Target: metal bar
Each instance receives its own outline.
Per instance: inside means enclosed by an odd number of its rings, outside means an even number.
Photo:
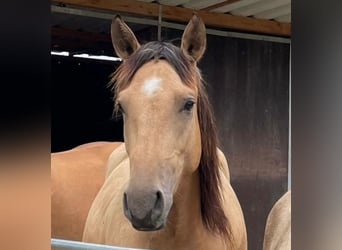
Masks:
[[[289,119],[288,140],[288,190],[291,190],[291,167],[292,169],[291,160],[291,149],[292,151],[291,142],[292,144],[291,137],[291,132],[292,134],[291,125],[292,122],[291,119],[292,114],[291,109],[292,105],[291,100],[291,83],[292,85],[291,78],[291,44],[290,46],[289,65]]]
[[[158,2],[159,3],[158,16],[158,41],[161,41],[161,36],[162,20],[162,5]]]
[[[244,33],[225,31],[213,29],[206,29],[207,34],[225,37],[241,38],[243,39],[258,40],[289,44],[291,43],[291,38],[286,38],[274,36],[261,35]],[[92,17],[111,20],[113,18],[113,14],[90,10],[81,9],[68,7],[63,7],[51,5],[51,12],[62,13]],[[132,17],[126,16],[122,16],[123,19],[128,22],[142,24],[158,26],[158,21],[153,19]],[[161,26],[174,29],[183,30],[187,26],[180,24],[162,21]]]
[[[145,249],[132,248],[122,247],[110,246],[106,245],[91,243],[86,243],[84,242],[67,240],[52,238],[51,241],[51,246],[59,249],[72,250],[147,250]]]

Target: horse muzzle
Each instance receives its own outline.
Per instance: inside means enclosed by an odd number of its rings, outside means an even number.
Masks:
[[[123,196],[123,203],[124,213],[126,217],[131,223],[133,227],[137,230],[142,231],[152,231],[162,229],[164,226],[165,221],[167,212],[165,210],[165,197],[162,191],[149,191],[151,192],[143,191],[141,192],[128,189]]]

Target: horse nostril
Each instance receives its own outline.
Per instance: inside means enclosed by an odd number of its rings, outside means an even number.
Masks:
[[[154,206],[152,210],[151,217],[152,220],[158,219],[162,214],[164,207],[164,199],[163,195],[161,191],[158,191],[156,194],[156,200]]]
[[[123,199],[124,215],[125,213],[126,217],[130,218],[130,219],[132,218],[131,213],[128,207],[127,196],[126,192],[124,192]]]
[[[155,206],[156,210],[158,208],[162,208],[163,204],[163,196],[161,192],[159,190],[156,195],[157,196]]]

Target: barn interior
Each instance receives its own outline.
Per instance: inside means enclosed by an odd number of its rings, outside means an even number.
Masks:
[[[290,132],[290,61],[291,27],[291,0],[167,0],[153,1],[149,0],[91,1],[64,0],[60,1],[51,0],[51,72],[52,94],[51,135],[51,152],[58,152],[67,150],[84,143],[96,141],[123,141],[122,119],[113,115],[113,96],[108,84],[111,74],[121,63],[113,49],[110,36],[111,19],[119,13],[133,31],[141,43],[153,40],[166,40],[178,44],[185,26],[194,11],[202,17],[207,27],[207,50],[198,65],[206,82],[209,95],[215,113],[221,149],[226,155],[231,172],[232,184],[240,201],[246,221],[249,249],[254,250],[262,249],[263,234],[267,215],[275,201],[290,188],[290,148],[289,144]],[[107,56],[112,58],[92,59],[88,55]]]

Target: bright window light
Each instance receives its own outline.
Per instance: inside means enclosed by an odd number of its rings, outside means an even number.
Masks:
[[[98,60],[115,61],[122,61],[122,59],[118,57],[114,57],[103,55],[91,55],[84,53],[80,54],[74,54],[73,57],[80,58],[93,59]],[[51,55],[65,56],[69,56],[70,54],[69,52],[65,51],[51,51]]]
[[[99,60],[116,61],[121,61],[121,58],[108,56],[102,55],[97,55],[81,54],[76,54],[72,56],[75,57],[81,58],[94,59]]]
[[[69,52],[65,51],[60,51],[62,52],[56,51],[51,51],[51,55],[67,56],[69,56]]]

